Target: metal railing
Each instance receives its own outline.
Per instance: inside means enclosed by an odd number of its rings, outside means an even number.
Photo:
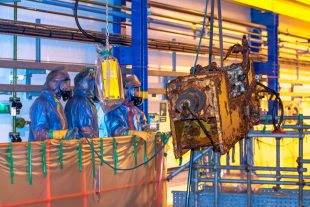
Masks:
[[[310,178],[310,176],[304,176],[304,173],[308,170],[302,165],[310,163],[310,159],[305,159],[303,155],[304,143],[305,134],[310,134],[304,130],[309,129],[310,125],[304,125],[303,122],[306,119],[310,119],[308,116],[298,115],[300,116],[285,116],[283,120],[296,120],[298,124],[292,125],[283,125],[282,128],[295,130],[280,134],[269,131],[264,132],[251,130],[245,141],[247,151],[246,156],[246,160],[243,159],[242,154],[242,139],[240,145],[240,166],[231,166],[229,161],[224,165],[220,165],[220,155],[217,151],[213,153],[213,163],[203,164],[198,163],[199,159],[205,156],[210,156],[211,148],[209,148],[197,154],[194,159],[193,174],[198,174],[198,178],[192,178],[192,182],[193,186],[207,186],[204,184],[213,183],[213,189],[211,190],[214,194],[214,207],[218,207],[220,202],[221,194],[219,189],[219,185],[225,183],[233,183],[246,184],[246,197],[247,207],[251,207],[254,206],[253,201],[252,185],[258,184],[275,185],[272,189],[275,191],[281,190],[281,185],[298,186],[298,207],[304,206],[304,186],[310,186],[310,182],[305,182],[304,179]],[[274,167],[258,166],[254,166],[253,143],[253,139],[257,138],[266,139],[274,138],[276,142],[275,148],[276,152],[276,163]],[[296,161],[296,167],[281,167],[281,149],[280,140],[287,138],[298,138],[298,157]],[[231,179],[221,178],[221,170],[238,170],[246,172],[246,179],[236,178]],[[200,193],[210,190],[208,187],[199,192],[197,187],[193,187],[191,192],[194,196],[194,207],[198,206],[198,196],[201,196]],[[184,169],[190,165],[187,163],[167,177],[170,180]],[[201,176],[199,172],[208,169],[208,174],[213,176],[209,177]],[[268,171],[275,172],[272,174],[260,174],[255,172],[257,171]],[[260,179],[252,179],[253,172]],[[261,117],[261,120],[266,120],[266,117]],[[292,174],[281,174],[284,173],[290,172]],[[294,172],[299,175],[293,174]]]

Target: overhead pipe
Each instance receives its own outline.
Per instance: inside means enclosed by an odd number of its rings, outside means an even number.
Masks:
[[[74,9],[74,4],[72,3],[67,2],[63,1],[55,0],[26,0],[29,1],[34,2],[47,4],[51,5],[58,6],[66,8]],[[104,10],[99,8],[82,5],[79,5],[79,10],[81,10],[96,13],[100,14],[104,14],[105,11]],[[132,15],[121,12],[113,11],[109,11],[109,15],[114,16],[120,17],[123,18],[131,19],[131,16]]]
[[[186,14],[195,15],[201,17],[205,16],[204,15],[203,12],[198,11],[185,8],[161,3],[152,1],[149,1],[149,5],[152,7],[154,7],[172,11]],[[266,27],[262,25],[246,22],[236,20],[228,18],[223,18],[222,20],[226,22],[233,23],[239,25],[262,29],[266,29]],[[210,15],[208,15],[208,18],[210,18]],[[217,17],[214,18],[217,19]]]
[[[88,0],[80,0],[80,2],[84,2],[84,3],[100,6],[104,6],[104,8],[106,4],[104,3],[94,1]],[[124,6],[120,6],[112,4],[108,4],[108,7],[111,8],[120,9],[124,10],[131,11],[131,8],[129,8]]]
[[[289,64],[287,65],[295,64],[294,62],[290,61],[287,59],[288,60],[283,59],[282,60],[280,56],[281,65],[282,64]],[[25,7],[22,9],[24,9],[28,8],[27,9],[35,11],[44,12],[44,10],[37,9],[33,8],[32,9],[30,8]],[[59,13],[55,12],[49,11],[49,13],[52,13],[61,15],[70,16],[70,14]],[[80,17],[83,18],[91,20],[100,21],[99,19],[88,17]],[[306,67],[305,63],[302,62],[301,65],[302,66]],[[12,5],[8,5],[2,4],[0,5],[10,6]],[[149,28],[150,29],[156,30],[157,29]],[[117,22],[113,22],[111,23],[116,23],[117,25]],[[239,32],[243,32],[241,31],[236,31]],[[248,33],[250,32],[246,32],[244,33]],[[45,12],[47,12],[46,9]],[[233,30],[231,29],[230,29],[231,31]],[[229,29],[228,27],[227,29]]]
[[[203,17],[203,12],[198,11],[175,6],[161,3],[152,1],[149,1],[149,5],[154,7],[168,10],[178,12],[192,15],[196,15],[202,17]],[[262,25],[248,22],[241,21],[233,19],[227,18],[223,18],[223,21],[239,25],[261,29],[267,30],[266,29],[266,27]],[[279,34],[286,35],[290,36],[307,40],[309,39],[309,37],[300,35],[293,34],[286,32],[282,31],[279,31]],[[207,16],[210,18],[210,15]],[[214,18],[217,19],[217,17]]]
[[[23,6],[18,5],[17,8],[20,9],[36,12],[40,12],[49,14],[53,14],[58,15],[70,17],[74,18],[74,15],[72,14],[65,13],[53,11],[41,9],[29,7]],[[95,21],[101,22],[105,23],[106,21],[102,19],[78,15],[79,20],[80,19],[83,19]],[[124,22],[120,22],[110,21],[110,20],[107,22],[114,24],[120,24],[128,26],[132,26],[129,24]],[[11,7],[14,8],[14,5],[2,3],[0,3],[0,7],[1,6]]]
[[[175,23],[167,21],[150,18],[149,17],[149,22],[155,24],[163,25],[165,26],[169,26],[177,28],[182,29],[193,31],[201,32],[201,28],[198,29],[198,28],[193,29],[191,26],[182,24]],[[241,37],[236,35],[236,36],[229,34],[225,34],[222,36],[225,36],[229,38],[234,38],[237,40],[241,39],[239,38]],[[257,39],[251,38],[249,38],[250,41],[259,43],[263,43],[263,41]],[[233,42],[224,41],[224,42],[232,44],[236,44]],[[149,29],[155,30],[158,28],[150,28],[149,26]],[[180,33],[180,34],[189,36],[188,34]],[[195,37],[197,36],[191,35],[190,35],[191,37]],[[217,33],[212,33],[217,35],[219,34]],[[161,29],[159,30],[166,31],[162,29]],[[210,39],[208,38],[202,38],[205,39]],[[175,31],[170,31],[173,32]],[[199,36],[198,34],[197,37]],[[217,41],[219,41],[218,39]]]
[[[165,18],[173,20],[181,21],[186,22],[191,24],[195,27],[197,25],[202,25],[202,23],[200,22],[196,22],[191,20],[185,19],[180,18],[167,15],[163,14],[160,14],[155,12],[151,12],[151,16]],[[229,30],[235,32],[240,32],[246,34],[253,35],[251,36],[267,37],[267,35],[260,34],[247,31],[245,31],[228,27],[223,27],[225,26],[221,27],[226,30]],[[216,25],[214,25],[214,28],[218,28],[218,26]]]
[[[263,25],[257,25],[252,23],[246,22],[238,22],[238,20],[231,19],[227,18],[226,17],[223,21],[240,25],[242,25],[250,27],[259,27]],[[287,36],[290,36],[307,40],[310,38],[305,36],[293,34],[283,31],[279,31],[279,34]],[[105,6],[105,4],[98,2],[85,0],[81,0],[81,2],[101,6]],[[131,8],[126,7],[122,6],[116,6],[112,4],[109,4],[109,7],[112,8],[116,8],[128,11],[131,11]],[[149,5],[156,7],[158,5],[154,5],[154,4],[154,2],[150,2],[149,1]],[[257,35],[261,36],[260,35],[256,33],[252,33],[248,32],[245,34]],[[159,15],[161,14],[156,14],[152,12],[153,15]],[[195,15],[201,15],[199,12]],[[260,29],[264,29],[262,26]],[[160,6],[163,7],[164,4]],[[190,14],[194,15],[190,12],[189,14]],[[187,21],[185,20],[183,19],[183,21]],[[173,19],[172,17],[169,18]],[[10,0],[9,0],[7,1],[12,1]],[[158,3],[159,2],[155,2],[156,3]],[[195,11],[193,10],[192,10],[190,11]],[[225,29],[224,26],[223,28]],[[17,0],[19,1],[21,0]],[[129,2],[131,2],[130,0]]]
[[[25,35],[36,36],[48,38],[52,38],[72,40],[86,42],[92,42],[92,40],[86,38],[77,30],[70,28],[50,26],[48,25],[43,25],[39,27],[31,23],[23,22],[14,22],[10,20],[6,20],[0,19],[0,31],[3,33]],[[152,39],[148,39],[149,43],[149,49],[168,50],[173,50],[177,52],[181,52],[194,53],[197,46],[193,44],[174,42],[164,40]],[[111,41],[115,44],[130,45],[131,41],[129,36],[111,36]],[[281,58],[279,60],[281,64],[295,65],[297,64],[293,61],[287,59]],[[265,60],[264,55],[259,54],[251,57],[257,61],[261,61]],[[299,64],[300,66],[304,65],[305,66],[310,65],[310,61],[300,61]],[[208,51],[208,47],[201,47],[201,54],[206,54]],[[93,33],[98,33],[97,35],[104,37],[103,35],[98,32],[90,31]],[[218,55],[218,51],[215,51],[214,55]],[[35,28],[35,30],[31,29],[27,27]],[[39,32],[42,31],[42,33]]]
[[[46,13],[70,17],[74,18],[74,15],[65,13],[52,11],[48,10],[33,8],[28,7],[24,6],[17,6],[18,9],[22,9],[30,11]],[[171,22],[158,20],[157,19],[149,18],[152,23],[178,27],[182,29],[189,29],[193,31],[193,30],[191,26],[180,25],[176,25],[176,24]],[[195,36],[188,34],[172,31],[155,28],[149,27],[147,28],[150,30],[168,33],[177,34],[190,37],[195,37]],[[97,18],[90,17],[84,16],[78,16],[78,18],[83,19],[101,22],[105,22],[105,20]],[[131,26],[131,24],[124,22],[107,21],[112,24],[120,24],[123,26]],[[226,29],[231,31],[238,32],[246,34],[252,34],[251,32],[247,32],[223,27],[223,29]],[[14,5],[8,4],[0,3],[0,6],[14,7]],[[224,41],[224,43],[231,44],[235,44],[235,42],[228,41]],[[256,40],[258,39],[254,39],[250,41],[252,41],[259,42],[257,43],[261,43],[263,42]],[[257,48],[254,46],[249,46],[252,48]],[[196,29],[195,31],[201,31]],[[209,38],[205,38],[203,39],[207,39]],[[231,37],[234,38],[236,37]]]

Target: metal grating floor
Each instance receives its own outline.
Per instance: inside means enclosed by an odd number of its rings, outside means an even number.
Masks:
[[[272,189],[262,189],[260,194],[252,194],[252,207],[298,207],[298,190],[290,190],[284,189],[279,191],[279,193],[274,193]],[[247,207],[247,194],[219,193],[219,207],[236,207],[234,206]],[[206,190],[198,193],[198,207],[214,207],[214,193],[210,190]],[[186,192],[184,191],[173,191],[173,207],[185,207]],[[310,191],[304,191],[304,206],[309,206],[310,202]],[[191,193],[190,200],[190,206],[194,206],[194,197]]]

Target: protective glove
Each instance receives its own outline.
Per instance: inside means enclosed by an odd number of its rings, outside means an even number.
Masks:
[[[71,128],[73,129],[68,129],[66,134],[65,137],[66,140],[70,140],[75,139],[78,135],[79,131],[78,128]]]

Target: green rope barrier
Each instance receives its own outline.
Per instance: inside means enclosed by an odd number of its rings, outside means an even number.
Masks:
[[[63,143],[61,140],[59,143],[59,159],[60,167],[62,170],[64,165],[63,160]]]
[[[264,126],[262,131],[260,132],[264,134],[266,133],[266,125],[267,125],[270,118],[270,115],[267,115],[266,118]]]
[[[167,144],[166,143],[168,140],[168,138],[166,134],[164,133],[162,133],[160,137],[161,137],[161,140],[163,144]],[[165,151],[164,153],[164,157],[167,157],[167,153]]]
[[[179,158],[179,166],[183,165],[182,164],[183,159],[182,156]]]
[[[113,150],[114,164],[114,169],[115,167],[114,172],[115,175],[117,170],[116,169],[118,165],[118,158],[117,149],[118,143],[117,143],[115,138],[113,136]]]
[[[137,142],[136,137],[134,134],[133,137],[132,136],[133,140],[134,155],[134,163],[136,167],[137,165]]]
[[[44,141],[41,142],[42,150],[42,163],[43,173],[45,177],[47,174],[46,158],[46,142]]]
[[[144,144],[144,162],[146,162],[148,160],[147,155],[147,144],[145,140],[143,140]]]
[[[161,136],[161,140],[164,145],[167,141],[168,139],[168,138],[166,134],[164,133],[162,133]]]
[[[81,140],[79,140],[78,147],[78,153],[79,165],[79,169],[81,173],[83,168],[82,163],[82,145]]]
[[[32,146],[31,142],[28,142],[28,181],[31,186],[32,184]]]
[[[95,161],[94,150],[91,150],[92,164],[92,174],[95,179],[96,172],[95,174]],[[92,149],[94,149],[94,143],[92,139],[91,142]]]
[[[101,137],[100,142],[100,156],[102,157],[100,165],[102,166],[104,164],[103,160],[104,156],[103,144],[103,140]]]
[[[158,152],[157,151],[157,140],[155,136],[154,141],[154,153]]]
[[[11,184],[14,184],[14,166],[13,153],[13,149],[12,142],[10,142],[9,145],[9,160],[10,172],[10,176]]]
[[[154,155],[157,151],[157,139],[155,135],[154,140]],[[155,171],[157,167],[157,163],[156,158],[154,163]]]

